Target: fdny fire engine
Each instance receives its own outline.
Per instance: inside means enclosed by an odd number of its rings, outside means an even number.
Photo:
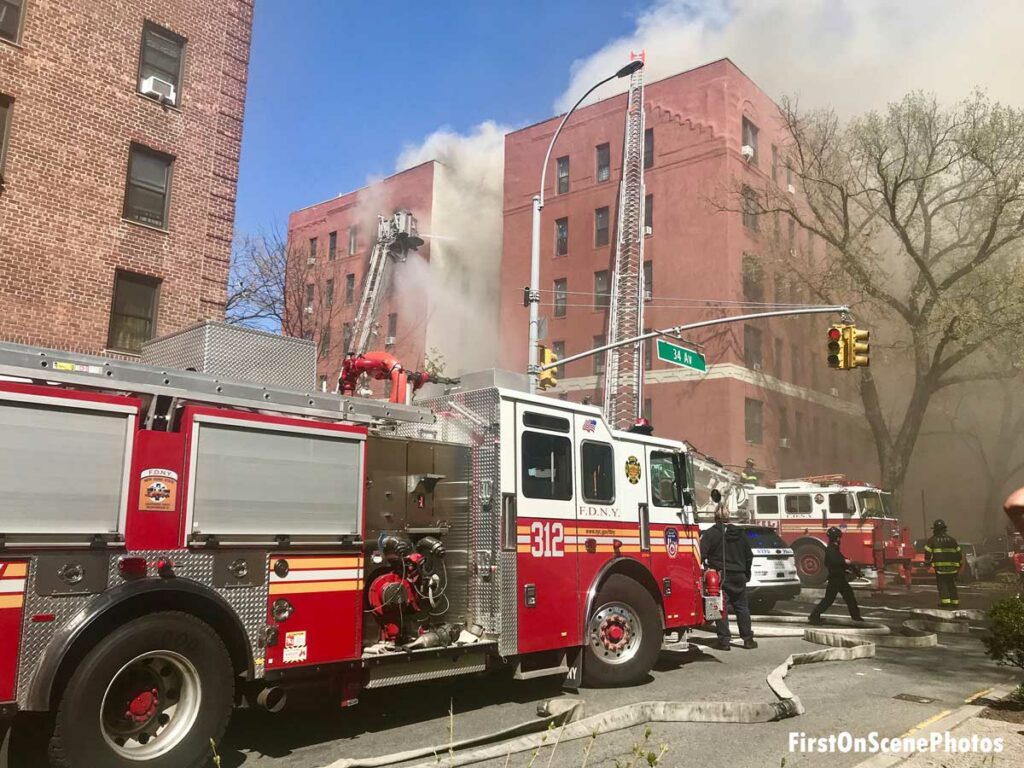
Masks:
[[[847,479],[844,475],[836,474],[778,481],[771,487],[756,486],[746,489],[746,513],[755,524],[775,527],[781,538],[794,549],[800,581],[809,585],[821,585],[827,577],[824,559],[828,528],[835,526],[845,531],[840,545],[844,556],[863,569],[881,576],[888,565],[901,569],[905,579],[909,577],[909,564],[915,552],[907,528],[903,527],[892,508],[891,494],[870,484]]]
[[[513,374],[492,373],[416,405],[371,400],[242,380],[201,362],[171,368],[6,344],[0,346],[0,714],[45,710],[56,714],[49,755],[53,765],[83,768],[147,765],[178,768],[205,765],[237,704],[279,710],[291,686],[324,683],[343,707],[357,703],[360,690],[477,673],[509,665],[518,679],[561,674],[570,686],[635,684],[652,668],[665,634],[703,624],[705,608],[687,454],[683,443],[610,429],[598,408],[526,395]],[[245,362],[258,334],[205,350],[205,360],[232,359],[244,370],[280,357],[267,350]]]

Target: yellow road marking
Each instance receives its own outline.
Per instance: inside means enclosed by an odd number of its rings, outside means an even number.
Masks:
[[[990,687],[979,691],[973,694],[969,697],[964,700],[965,703],[969,704],[993,691],[995,687]]]
[[[906,737],[928,726],[952,713],[953,710],[943,710],[937,714],[923,721],[906,732],[900,737]]]

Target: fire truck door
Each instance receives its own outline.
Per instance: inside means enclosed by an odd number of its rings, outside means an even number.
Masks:
[[[647,456],[650,497],[649,515],[650,519],[649,552],[652,574],[661,591],[665,614],[665,622],[668,627],[692,624],[697,615],[701,596],[697,587],[700,570],[699,534],[691,513],[684,512],[682,493],[684,482],[683,455],[647,446]]]
[[[576,493],[574,479],[575,455],[573,435],[572,413],[530,404],[516,403],[516,433],[517,467],[516,490],[516,524],[518,591],[518,649],[520,654],[576,645],[579,638],[577,566],[575,527]]]

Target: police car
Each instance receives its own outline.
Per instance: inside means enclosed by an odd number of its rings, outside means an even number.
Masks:
[[[753,525],[740,525],[752,549],[753,557],[751,577],[747,584],[747,588],[751,611],[758,613],[770,612],[778,601],[792,599],[801,592],[801,584],[798,574],[793,550],[785,543],[773,528]]]

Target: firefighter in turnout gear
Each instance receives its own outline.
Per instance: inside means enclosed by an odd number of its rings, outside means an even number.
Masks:
[[[842,529],[835,527],[830,527],[827,532],[829,541],[825,555],[825,564],[828,572],[825,595],[809,616],[809,624],[822,624],[821,614],[832,605],[837,595],[841,594],[846,604],[851,617],[854,621],[863,621],[855,595],[847,580],[847,569],[851,567],[851,562],[844,557],[840,550],[840,542],[842,535]]]
[[[956,582],[956,578],[961,567],[963,556],[958,542],[947,533],[947,526],[943,520],[938,519],[933,522],[933,535],[928,540],[925,546],[925,563],[934,569],[939,599],[940,608],[957,608],[959,604]]]

